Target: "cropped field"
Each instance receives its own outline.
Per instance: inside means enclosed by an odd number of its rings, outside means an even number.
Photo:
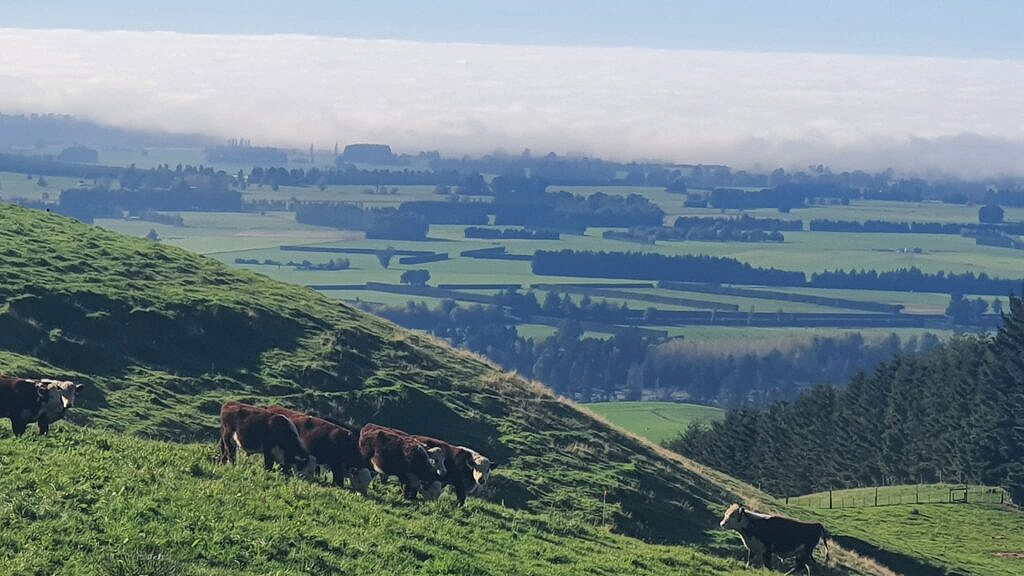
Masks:
[[[583,405],[614,424],[659,444],[679,435],[693,422],[703,422],[722,419],[724,411],[719,408],[690,404],[667,402],[603,402]]]

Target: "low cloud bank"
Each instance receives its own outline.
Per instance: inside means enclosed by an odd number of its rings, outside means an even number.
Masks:
[[[495,150],[578,153],[623,160],[644,158],[693,163],[725,163],[738,167],[798,167],[821,163],[840,169],[889,167],[914,172],[941,170],[969,175],[1024,174],[1024,61],[666,50],[628,48],[504,46],[348,39],[291,35],[263,36],[194,35],[175,33],[0,29],[0,112],[64,112],[116,126],[250,138],[257,144],[324,147],[353,142],[384,142],[403,152],[437,148],[445,154],[478,154]]]

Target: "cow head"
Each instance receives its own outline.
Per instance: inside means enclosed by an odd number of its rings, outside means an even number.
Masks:
[[[300,476],[307,480],[314,480],[317,468],[317,461],[315,457],[307,453],[296,453],[292,459],[292,464]]]
[[[360,468],[351,470],[351,486],[353,490],[365,496],[367,495],[368,488],[374,476],[368,468]]]
[[[434,481],[424,485],[421,488],[421,493],[424,500],[437,500],[441,495],[443,488],[443,484],[439,481]]]
[[[484,486],[489,479],[490,473],[494,467],[489,459],[471,449],[464,447],[459,447],[469,455],[466,461],[466,465],[472,474],[475,482],[474,488],[478,486]]]
[[[746,527],[747,523],[746,513],[745,509],[738,504],[733,503],[726,511],[720,523],[720,528],[725,529],[732,529],[738,531]]]
[[[68,409],[75,405],[75,396],[86,386],[65,380],[52,380],[47,377],[36,381],[36,392],[39,396],[41,410],[51,421],[61,418]]]
[[[436,471],[438,477],[444,477],[447,473],[445,462],[446,457],[444,449],[437,447],[426,449],[428,457]]]

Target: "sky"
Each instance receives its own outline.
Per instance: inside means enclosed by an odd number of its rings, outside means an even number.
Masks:
[[[586,154],[618,159],[654,159],[688,163],[725,163],[739,167],[796,167],[822,163],[841,168],[893,168],[922,172],[940,169],[968,174],[1024,173],[1024,9],[1013,1],[745,1],[577,0],[497,2],[382,0],[373,3],[295,0],[291,2],[181,0],[174,2],[1,0],[0,69],[0,87],[0,112],[58,112],[126,127],[206,133],[218,137],[247,137],[260,144],[304,147],[361,141],[386,142],[402,152],[436,148],[445,154],[484,153],[497,149]]]

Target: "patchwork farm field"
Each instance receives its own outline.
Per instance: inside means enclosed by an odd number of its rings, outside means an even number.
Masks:
[[[346,285],[361,288],[325,289],[326,295],[344,300],[400,306],[412,300],[434,306],[450,296],[465,306],[480,301],[479,294],[457,286],[483,284],[518,285],[524,290],[535,284],[629,283],[624,279],[534,274],[529,260],[471,258],[460,254],[470,250],[502,247],[506,254],[528,257],[538,250],[641,252],[668,256],[703,255],[732,258],[753,266],[813,273],[829,270],[892,270],[915,267],[925,272],[969,272],[1003,278],[1024,277],[1019,250],[977,245],[973,238],[956,235],[809,232],[811,219],[977,223],[977,206],[929,202],[900,202],[854,199],[847,205],[811,205],[782,212],[772,209],[724,210],[683,206],[687,195],[652,186],[550,186],[575,194],[641,195],[665,211],[665,224],[671,226],[676,216],[747,216],[804,221],[803,231],[785,231],[785,242],[658,241],[649,245],[603,237],[604,232],[621,228],[589,227],[584,234],[562,234],[560,240],[466,239],[463,225],[431,225],[426,241],[366,240],[364,233],[296,223],[293,212],[275,211],[241,213],[184,212],[182,227],[137,220],[98,219],[97,224],[135,237],[155,231],[162,242],[191,250],[278,280],[309,286]],[[886,292],[874,290],[766,287],[764,297],[657,288],[653,286],[619,288],[616,294],[586,294],[566,288],[538,288],[533,291],[540,302],[552,291],[577,303],[606,300],[611,306],[655,313],[703,312],[719,305],[736,312],[754,314],[845,314],[865,312],[836,302],[790,300],[767,295],[771,292],[901,306],[901,315],[925,315],[939,320],[877,328],[869,322],[853,327],[865,333],[950,334],[951,327],[943,319],[951,295],[940,292]],[[369,186],[359,185],[289,186],[249,185],[241,191],[247,202],[302,201],[355,203],[365,207],[395,207],[407,201],[445,201],[430,185]],[[849,325],[836,325],[722,326],[688,320],[659,323],[654,315],[642,325],[678,337],[705,339],[754,339],[837,334]],[[407,250],[446,254],[448,259],[406,265],[393,258],[385,268],[374,254],[285,251],[283,245],[345,250]],[[198,149],[170,149],[166,151],[110,151],[109,159],[147,166],[156,161],[197,161]],[[401,275],[410,270],[426,270],[431,275],[427,286],[448,285],[471,296],[461,300],[457,294],[401,293]],[[350,260],[346,270],[304,270],[289,266],[238,264],[236,259],[321,264],[337,258]],[[34,182],[16,174],[0,174],[4,195],[14,191],[38,198]],[[528,335],[551,334],[551,328],[523,319]],[[1006,221],[1024,220],[1024,208],[1006,207]],[[365,286],[368,282],[400,286],[386,291]],[[312,159],[327,166],[330,156],[323,151]],[[75,182],[51,179],[53,191]],[[460,201],[491,202],[492,197],[461,197]],[[295,159],[308,167],[309,157]],[[239,168],[224,164],[225,171]]]
[[[691,404],[667,402],[603,402],[586,404],[584,407],[603,417],[614,424],[659,444],[677,436],[693,422],[706,422],[721,419],[725,411],[718,408]]]

